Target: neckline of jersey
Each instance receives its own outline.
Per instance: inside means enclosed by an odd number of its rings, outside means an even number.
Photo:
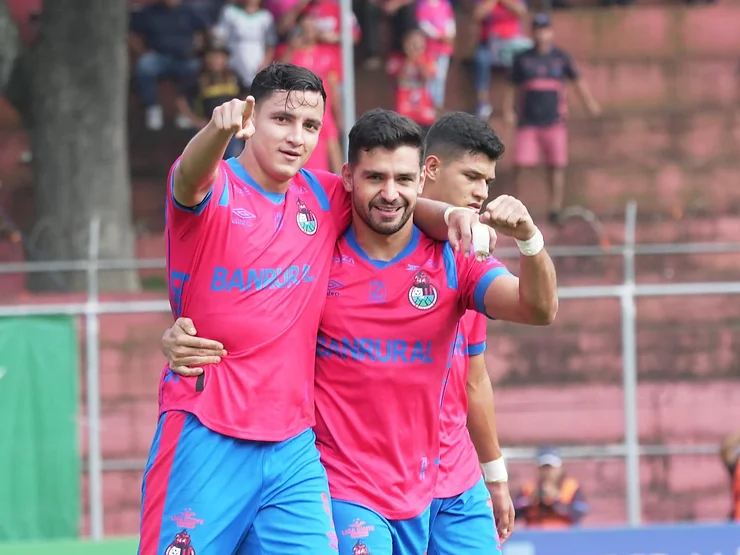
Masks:
[[[407,244],[392,260],[388,261],[379,260],[371,258],[362,248],[357,241],[353,226],[350,226],[346,232],[344,238],[349,247],[359,255],[364,260],[373,266],[379,269],[383,269],[393,265],[405,258],[415,251],[419,243],[420,231],[416,226],[413,226],[411,238]]]

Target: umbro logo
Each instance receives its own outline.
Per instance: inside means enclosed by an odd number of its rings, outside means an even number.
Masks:
[[[342,283],[334,279],[330,279],[328,283],[327,292],[327,296],[339,296],[338,288],[339,290],[345,286]]]
[[[256,217],[254,214],[243,208],[236,208],[232,210],[232,218],[231,220],[232,224],[244,226],[252,226],[253,221]]]

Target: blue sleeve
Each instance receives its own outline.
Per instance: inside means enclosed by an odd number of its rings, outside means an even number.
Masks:
[[[485,303],[485,296],[488,289],[495,279],[503,275],[512,275],[505,266],[498,266],[487,271],[479,280],[474,291],[474,298],[475,310],[481,314],[485,315],[489,318],[495,318],[495,315],[490,315],[486,312]]]

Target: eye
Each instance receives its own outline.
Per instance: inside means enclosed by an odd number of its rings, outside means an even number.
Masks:
[[[273,119],[278,122],[281,123],[285,123],[287,120],[288,119],[283,116],[277,116]]]

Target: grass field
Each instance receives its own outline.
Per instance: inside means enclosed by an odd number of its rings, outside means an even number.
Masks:
[[[77,541],[73,540],[46,542],[27,542],[15,544],[6,544],[0,543],[0,555],[47,555],[51,553],[55,555],[136,555],[138,544],[137,539],[117,539],[100,542]]]

